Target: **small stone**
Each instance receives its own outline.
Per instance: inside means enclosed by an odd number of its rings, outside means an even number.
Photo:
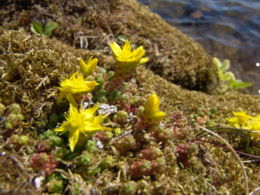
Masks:
[[[117,113],[117,107],[113,105],[105,104],[101,104],[101,105],[98,110],[98,114],[106,115],[107,114]]]
[[[36,189],[37,187],[37,189],[41,187],[43,182],[45,178],[42,176],[41,176],[34,178],[34,181],[33,182]]]
[[[102,149],[104,148],[104,146],[102,142],[100,140],[96,140],[96,144],[97,148]]]

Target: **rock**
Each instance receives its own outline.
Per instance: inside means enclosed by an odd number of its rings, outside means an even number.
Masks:
[[[94,1],[90,0],[80,1],[54,1],[50,4],[48,0],[44,0],[39,4],[35,4],[24,8],[23,11],[14,9],[13,4],[18,5],[20,1],[13,1],[1,7],[0,12],[0,24],[7,28],[16,29],[22,26],[29,31],[30,22],[39,20],[45,23],[50,20],[54,20],[59,23],[59,28],[53,33],[56,38],[76,47],[80,46],[80,38],[87,43],[82,44],[91,50],[99,50],[102,48],[107,48],[107,43],[112,39],[116,39],[119,35],[123,34],[134,43],[143,45],[146,50],[150,60],[147,66],[157,74],[168,80],[185,88],[190,89],[202,90],[206,91],[209,85],[213,82],[208,75],[209,69],[212,67],[211,58],[200,45],[166,22],[159,16],[153,13],[146,7],[134,0],[124,1],[126,0]],[[199,17],[201,12],[196,12],[193,16]],[[27,18],[25,22],[21,22],[22,18]],[[27,21],[29,17],[31,21]],[[156,52],[157,56],[153,56]],[[28,17],[25,16],[28,12]]]

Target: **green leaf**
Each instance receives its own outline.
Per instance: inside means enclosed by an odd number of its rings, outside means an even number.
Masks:
[[[223,76],[223,80],[228,81],[236,80],[234,73],[233,73],[229,71],[229,72],[224,73]]]
[[[127,39],[127,37],[126,36],[122,34],[122,35],[117,36],[117,39],[123,43],[125,43]]]
[[[47,36],[51,36],[53,30],[55,30],[58,26],[59,25],[55,22],[51,21],[47,23],[44,29],[44,30],[43,34]]]
[[[221,81],[225,81],[225,75],[221,69],[219,69],[217,73],[218,73],[218,76]]]
[[[30,28],[33,33],[38,34],[43,34],[43,28],[41,23],[37,21],[34,21],[31,23],[31,27]]]
[[[238,89],[250,87],[253,85],[250,83],[245,82],[238,80],[231,80],[229,84],[231,88],[236,89]]]
[[[224,71],[227,71],[230,67],[230,61],[226,59],[226,60],[223,61],[221,69]]]
[[[213,63],[217,69],[221,69],[222,65],[222,64],[218,58],[214,57],[213,59]]]

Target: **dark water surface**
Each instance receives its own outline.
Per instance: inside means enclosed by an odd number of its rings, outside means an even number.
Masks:
[[[183,32],[187,34],[202,45],[206,49],[208,53],[221,59],[231,59],[231,69],[236,75],[241,80],[253,83],[255,85],[249,90],[253,93],[260,93],[260,65],[257,63],[260,63],[260,0],[138,0],[142,3],[149,6],[152,10],[162,16],[167,21],[175,26]]]

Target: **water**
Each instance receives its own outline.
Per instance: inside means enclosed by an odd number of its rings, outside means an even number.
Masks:
[[[260,61],[260,0],[138,0],[148,6],[155,12],[162,16],[167,21],[198,42],[205,48],[208,53],[221,59],[231,59],[231,69],[237,76],[241,80],[253,83],[255,85],[249,89],[251,93],[260,93],[260,66],[257,65]]]

